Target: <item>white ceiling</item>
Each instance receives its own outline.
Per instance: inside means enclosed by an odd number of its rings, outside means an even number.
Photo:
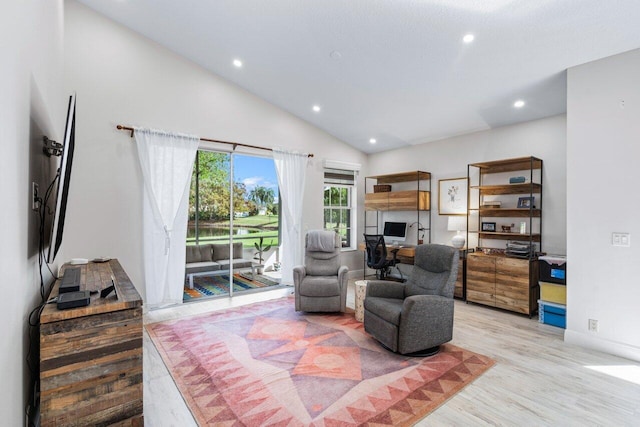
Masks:
[[[559,114],[566,111],[566,68],[640,47],[640,0],[182,0],[79,0],[84,4],[161,44],[275,105],[307,121],[364,152],[371,153],[422,143],[470,132]],[[467,32],[476,35],[472,43],[464,44],[461,39]],[[518,98],[527,104],[519,110],[512,107]],[[237,58],[243,61],[243,68],[234,68],[232,61]],[[319,113],[311,111],[314,103],[322,107]],[[378,139],[375,145],[369,143],[370,138]]]

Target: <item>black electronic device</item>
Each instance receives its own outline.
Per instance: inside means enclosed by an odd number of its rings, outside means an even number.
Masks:
[[[101,289],[100,296],[101,298],[105,298],[112,292],[116,293],[115,294],[117,300],[118,298],[117,290],[115,284],[115,279],[112,275],[111,278],[111,282],[112,284],[106,288],[102,290]]]
[[[67,113],[64,137],[64,142],[61,149],[61,159],[59,169],[58,168],[55,206],[53,213],[53,222],[51,226],[51,234],[49,244],[49,250],[47,256],[47,262],[52,263],[61,245],[66,213],[66,208],[68,197],[75,142],[75,110],[76,100],[75,93],[70,96]]]
[[[66,309],[88,306],[90,303],[90,291],[79,291],[75,292],[70,292],[59,295],[57,299],[57,308],[61,310]]]
[[[76,292],[80,290],[81,274],[81,269],[76,267],[76,268],[66,268],[60,283],[59,294],[62,294],[72,292]]]
[[[384,239],[386,243],[397,243],[395,242],[405,241],[406,237],[407,223],[405,222],[395,222],[385,221],[384,226],[383,233]]]

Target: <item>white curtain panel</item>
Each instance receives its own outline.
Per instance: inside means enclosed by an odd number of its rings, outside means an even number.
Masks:
[[[198,136],[171,133],[145,128],[135,128],[135,134],[139,160],[144,178],[143,213],[143,248],[146,306],[150,308],[182,302],[185,273],[185,251],[187,227],[189,186],[195,157],[199,143]]]
[[[308,162],[308,153],[293,152],[277,148],[273,149],[274,161],[277,173],[283,214],[282,223],[282,239],[281,243],[282,261],[282,283],[293,284],[293,267],[303,263],[302,218],[306,170]]]

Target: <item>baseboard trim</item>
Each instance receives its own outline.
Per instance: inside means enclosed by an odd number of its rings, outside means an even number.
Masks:
[[[632,360],[640,362],[640,348],[628,345],[595,337],[591,335],[570,330],[565,330],[564,337],[564,341],[569,344],[573,344],[578,346],[592,349],[622,357]]]

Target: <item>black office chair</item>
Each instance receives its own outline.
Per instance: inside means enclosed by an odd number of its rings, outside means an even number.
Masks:
[[[397,258],[398,248],[391,250],[392,258],[387,260],[387,250],[383,235],[374,235],[364,234],[367,260],[367,265],[368,267],[376,270],[376,278],[382,280],[396,280],[398,279],[388,277],[392,267],[396,267],[400,275],[400,281],[405,281],[400,270],[397,266],[400,262]]]

